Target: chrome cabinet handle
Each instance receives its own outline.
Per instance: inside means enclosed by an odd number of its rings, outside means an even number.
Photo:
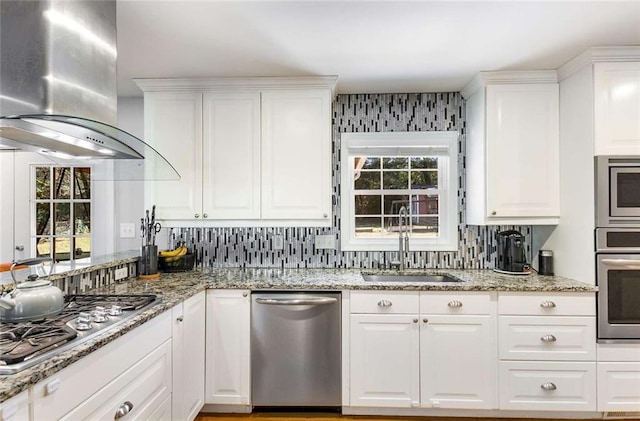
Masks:
[[[392,306],[392,302],[388,300],[382,300],[377,303],[377,305],[380,307],[390,307]]]
[[[463,306],[463,304],[462,302],[457,300],[453,300],[448,303],[448,307],[455,308],[459,308]]]
[[[204,213],[203,216],[203,218],[208,218],[208,214],[206,213]]]
[[[540,338],[541,341],[546,342],[553,342],[557,341],[557,339],[554,335],[550,334],[549,335],[545,335]]]
[[[179,322],[182,322],[184,320],[183,316],[178,316],[176,320]]]
[[[555,308],[556,306],[556,304],[552,301],[544,300],[540,305],[540,307],[545,308]]]
[[[427,324],[428,323],[428,319],[424,318],[423,321],[423,323]]]
[[[114,419],[118,419],[123,417],[129,413],[133,408],[134,405],[129,401],[125,401],[118,409],[114,415]]]
[[[555,384],[551,382],[549,382],[542,384],[540,387],[544,390],[548,391],[552,391],[557,389],[557,387]]]
[[[325,212],[323,215],[324,218],[327,218],[328,216],[327,212],[326,214]]]
[[[247,292],[243,292],[242,295],[243,297],[247,297],[248,295],[248,293]]]
[[[419,321],[419,319],[418,318],[414,318],[413,321],[413,323],[418,323]]]
[[[196,219],[200,217],[200,216],[197,212],[194,216]]]
[[[491,214],[493,216],[497,215],[497,212],[496,211],[492,211]]]

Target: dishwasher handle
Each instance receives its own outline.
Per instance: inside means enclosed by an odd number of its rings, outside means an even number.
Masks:
[[[327,305],[336,303],[338,301],[337,298],[329,297],[310,297],[306,298],[299,299],[295,298],[256,298],[256,303],[270,305],[282,305],[286,306],[303,305]]]

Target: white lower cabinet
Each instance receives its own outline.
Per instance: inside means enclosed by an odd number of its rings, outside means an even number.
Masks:
[[[495,319],[491,310],[491,293],[430,293],[386,291],[366,292],[351,292],[350,327],[350,406],[384,407],[463,408],[490,409],[496,407],[496,370]]]
[[[417,315],[379,314],[352,314],[350,323],[351,343],[351,382],[350,393],[352,406],[397,407],[419,407],[420,374],[419,365],[419,326],[417,322]]]
[[[130,332],[35,385],[32,388],[33,419],[39,420],[58,419],[114,419],[117,413],[127,412],[130,418],[149,418],[167,399],[171,400],[171,311],[167,311]]]
[[[634,343],[626,344],[598,344],[597,356],[598,394],[598,411],[605,412],[633,412],[640,415],[640,344]]]
[[[481,408],[490,409],[496,407],[496,362],[495,329],[491,316],[465,316],[427,315],[421,317],[420,345],[421,399],[422,406],[438,408]]]
[[[205,374],[205,293],[204,290],[172,308],[172,349],[173,353],[172,386],[172,419],[179,421],[190,421],[194,419],[204,404]]]
[[[211,404],[250,405],[250,290],[208,290],[207,295],[206,338],[206,357],[205,404]]]
[[[29,391],[25,390],[19,394],[5,401],[0,404],[0,421],[28,421],[30,416],[29,411]]]
[[[500,409],[515,410],[552,410],[575,411],[596,411],[596,362],[551,362],[517,361],[500,361]]]

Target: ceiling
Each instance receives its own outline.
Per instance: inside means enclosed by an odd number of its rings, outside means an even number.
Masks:
[[[555,69],[591,46],[640,45],[640,1],[560,2],[408,1],[203,1],[117,0],[118,62],[119,96],[141,96],[142,92],[131,82],[132,78],[284,76],[339,75],[337,93],[427,92],[458,91],[479,71],[508,70]]]

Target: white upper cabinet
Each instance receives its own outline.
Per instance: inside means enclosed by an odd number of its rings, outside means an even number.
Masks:
[[[209,218],[222,219],[260,219],[260,92],[254,92],[213,92],[204,94],[204,130],[203,155],[203,211]]]
[[[146,183],[146,207],[156,204],[159,217],[168,226],[191,226],[195,224],[214,226],[272,226],[276,225],[327,226],[331,224],[332,202],[331,177],[331,99],[336,77],[294,78],[200,79],[141,79],[135,80],[145,93],[145,131],[147,140],[172,163],[183,178],[179,181],[155,181]]]
[[[201,93],[183,92],[153,92],[145,94],[144,102],[145,116],[145,137],[150,144],[171,163],[181,176],[180,180],[162,181],[150,181],[145,183],[145,201],[149,209],[152,203],[157,205],[157,219],[192,219],[195,213],[199,213],[202,207],[202,162],[200,152],[202,148],[202,97]],[[145,163],[146,171],[153,172],[154,162],[147,159]]]
[[[262,194],[262,217],[268,219],[309,219],[328,220],[331,213],[331,98],[330,91],[326,89],[282,91],[270,91],[262,94]]]
[[[466,180],[467,202],[467,225],[544,224],[557,224],[559,217],[559,91],[554,72],[539,72],[483,72],[462,91],[466,99],[467,131],[467,175]]]
[[[594,63],[594,106],[595,128],[595,155],[640,155],[640,62],[613,62],[611,63]]]

